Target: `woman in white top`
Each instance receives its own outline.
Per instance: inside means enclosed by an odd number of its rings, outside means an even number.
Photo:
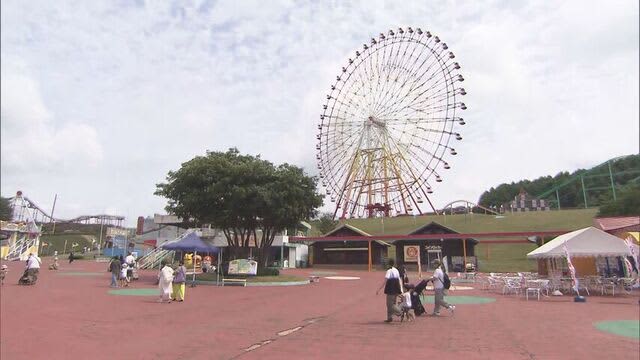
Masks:
[[[159,281],[160,297],[159,302],[171,302],[172,286],[174,271],[168,264],[165,260],[162,263],[163,266],[159,274]]]
[[[401,314],[398,309],[396,305],[396,300],[397,296],[403,292],[403,287],[399,272],[394,266],[394,260],[390,258],[388,263],[390,268],[386,272],[384,281],[376,292],[376,296],[379,292],[384,286],[384,292],[386,295],[387,319],[384,321],[388,323],[392,321],[392,316]]]

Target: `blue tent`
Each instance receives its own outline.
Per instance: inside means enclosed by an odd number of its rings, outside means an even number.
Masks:
[[[212,245],[203,241],[195,232],[192,232],[178,240],[168,242],[162,245],[162,249],[167,250],[189,252],[212,253],[219,253],[219,248]]]
[[[180,239],[168,242],[162,245],[162,249],[167,250],[187,252],[194,252],[194,255],[198,253],[219,253],[219,248],[205,242],[194,232],[190,232],[190,233]],[[195,286],[195,273],[196,271],[195,266],[196,262],[194,258],[193,264],[194,268],[192,282],[192,286]]]

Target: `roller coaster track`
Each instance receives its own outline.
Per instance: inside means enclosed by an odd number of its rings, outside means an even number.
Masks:
[[[453,212],[454,205],[459,203],[464,204],[464,207],[468,209],[471,208],[479,208],[485,211],[485,212],[497,215],[501,215],[499,213],[493,210],[480,205],[479,205],[467,200],[455,200],[443,206],[441,211],[445,214],[446,209],[450,207]]]
[[[40,207],[33,201],[19,193],[16,196],[9,199],[15,221],[24,221],[31,220],[37,223],[46,223],[50,222],[63,223],[95,224],[99,224],[121,226],[125,219],[124,216],[102,214],[92,215],[84,215],[69,219],[62,219],[54,217]]]
[[[640,181],[640,169],[633,169],[613,172],[610,164],[633,155],[626,155],[611,159],[606,161],[590,169],[579,171],[568,179],[561,183],[555,185],[546,191],[537,195],[536,198],[541,199],[545,199],[555,203],[560,208],[559,204],[560,198],[558,191],[572,184],[572,183],[580,181],[583,194],[584,206],[586,209],[588,206],[587,202],[588,192],[596,190],[611,190],[611,191],[615,200],[615,189],[620,186],[615,184],[614,178],[620,175],[631,174],[637,174],[638,176],[628,182],[637,183]],[[611,186],[595,187],[589,187],[585,186],[585,179],[597,178],[600,177],[610,177]]]

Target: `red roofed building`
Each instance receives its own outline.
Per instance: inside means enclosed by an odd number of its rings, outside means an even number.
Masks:
[[[640,231],[640,216],[628,216],[626,217],[614,217],[594,218],[594,226],[608,233],[618,236],[623,233],[630,232],[636,232]]]

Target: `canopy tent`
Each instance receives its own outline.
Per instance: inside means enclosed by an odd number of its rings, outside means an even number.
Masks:
[[[162,245],[162,249],[167,250],[187,252],[194,252],[193,264],[194,264],[192,283],[193,287],[195,285],[195,281],[196,265],[195,256],[198,252],[205,253],[219,253],[219,248],[212,245],[204,241],[194,232],[191,232],[186,235],[176,240],[168,242]]]
[[[185,236],[180,239],[173,241],[168,242],[162,245],[162,249],[166,250],[179,251],[193,252],[210,253],[218,253],[219,248],[212,245],[202,240],[195,232],[191,232]]]
[[[596,275],[603,272],[610,274],[612,268],[621,268],[614,264],[621,264],[619,260],[610,262],[610,258],[630,255],[630,251],[626,243],[619,238],[594,227],[589,227],[561,235],[529,253],[526,257],[538,260],[538,273],[543,274],[563,270],[558,261],[565,258],[565,245],[572,259],[572,263],[575,269],[581,276]]]
[[[621,239],[596,228],[592,227],[588,227],[559,236],[547,243],[527,254],[528,258],[538,259],[545,258],[559,258],[565,256],[564,248],[565,244],[571,256],[572,257],[607,257],[626,256],[630,255],[630,250]]]

